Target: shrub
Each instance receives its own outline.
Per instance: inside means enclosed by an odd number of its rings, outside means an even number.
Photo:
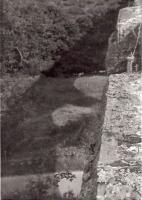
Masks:
[[[65,52],[70,50],[74,45],[92,26],[93,21],[97,19],[98,17],[105,18],[105,14],[109,11],[118,9],[122,5],[122,0],[111,0],[107,1],[101,0],[96,0],[95,2],[86,0],[82,2],[84,6],[82,8],[78,1],[74,1],[72,6],[63,5],[66,2],[60,2],[55,0],[51,3],[50,1],[43,0],[41,1],[37,0],[27,1],[29,0],[22,1],[24,0],[18,1],[6,0],[4,4],[3,23],[4,21],[3,35],[4,41],[3,50],[3,73],[10,72],[10,73],[21,70],[23,72],[22,68],[25,68],[26,62],[30,66],[32,62],[32,73],[38,73],[40,69],[39,62],[38,64],[37,59],[42,65],[41,69],[44,68],[44,70],[50,66],[51,59],[55,63],[60,59]],[[18,48],[25,62],[20,63],[11,59],[11,56],[13,48]],[[30,74],[30,67],[27,67],[26,73],[29,72]],[[123,1],[123,5],[124,4],[127,0]],[[69,8],[70,12],[67,12]],[[94,28],[96,25],[94,23]]]
[[[60,8],[58,8],[54,5],[46,4],[42,2],[34,1],[34,2],[22,4],[16,3],[18,4],[13,4],[7,5],[8,9],[5,13],[4,17],[9,22],[9,27],[4,27],[5,34],[6,32],[4,46],[5,44],[5,52],[3,66],[8,71],[14,71],[13,65],[19,67],[17,61],[12,60],[10,57],[6,56],[8,54],[12,54],[13,48],[17,47],[25,60],[30,63],[32,59],[32,63],[36,63],[38,66],[37,60],[42,63],[44,62],[48,63],[51,59],[55,62],[59,59],[60,55],[65,51],[66,51],[73,45],[75,40],[79,39],[79,26],[67,17]],[[37,71],[36,68],[35,66],[35,71]],[[7,1],[11,3],[10,0]]]

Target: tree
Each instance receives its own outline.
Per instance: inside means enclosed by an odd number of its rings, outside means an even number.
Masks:
[[[18,1],[6,0],[4,6],[4,17],[5,25],[3,30],[5,34],[4,46],[5,48],[5,58],[3,64],[4,68],[3,69],[4,73],[11,70],[12,73],[13,66],[11,67],[11,59],[9,55],[12,53],[13,49],[17,48],[23,58],[22,66],[16,61],[12,65],[19,70],[26,67],[30,70],[30,68],[33,68],[34,73],[38,73],[40,69],[47,69],[52,67],[60,58],[63,54],[73,47],[76,41],[80,40],[89,29],[99,23],[98,19],[103,19],[107,24],[108,22],[106,18],[107,13],[117,10],[128,1],[116,0],[100,0],[92,1],[91,5],[87,0],[84,0],[84,5],[82,6],[77,2],[79,1],[74,2],[74,7],[76,7],[76,14],[67,12],[65,8],[71,8],[69,6],[62,4],[65,2],[61,1],[60,3],[55,0],[52,3],[45,0],[40,1],[38,0],[33,0],[31,1],[25,0]],[[114,19],[110,20],[114,22]]]

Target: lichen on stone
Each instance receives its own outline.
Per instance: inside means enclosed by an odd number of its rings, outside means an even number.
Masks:
[[[137,200],[141,199],[142,183],[141,169],[142,163],[141,156],[142,158],[141,133],[141,122],[142,110],[139,109],[142,104],[141,92],[142,84],[142,79],[141,74],[135,73],[133,74],[123,74],[111,75],[109,78],[109,85],[107,93],[107,102],[104,123],[102,133],[102,141],[99,162],[98,160],[97,173],[98,177],[97,200]]]

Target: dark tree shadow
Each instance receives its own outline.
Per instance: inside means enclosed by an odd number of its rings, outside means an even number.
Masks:
[[[56,171],[56,147],[60,144],[64,144],[70,146],[79,145],[80,135],[83,129],[88,121],[88,117],[91,119],[91,116],[83,117],[79,120],[75,122],[71,122],[64,126],[60,126],[54,121],[53,116],[53,112],[67,105],[86,107],[99,103],[99,100],[92,97],[85,96],[84,93],[75,88],[74,83],[76,79],[75,78],[65,79],[59,78],[55,79],[42,76],[20,97],[14,102],[9,104],[8,113],[3,116],[2,121],[2,160],[3,158],[2,167],[2,174],[8,175],[17,174],[53,172]]]

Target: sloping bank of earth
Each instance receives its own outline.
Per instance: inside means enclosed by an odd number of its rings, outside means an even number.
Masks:
[[[108,79],[106,76],[89,76],[77,78],[47,78],[43,76],[37,77],[4,78],[1,80],[2,90],[2,160],[2,180],[9,176],[11,178],[17,175],[39,174],[56,172],[65,170],[78,171],[83,170],[91,155],[94,157],[94,152],[98,156],[101,140],[101,129],[103,121],[103,117],[105,108],[104,95],[107,87]]]

